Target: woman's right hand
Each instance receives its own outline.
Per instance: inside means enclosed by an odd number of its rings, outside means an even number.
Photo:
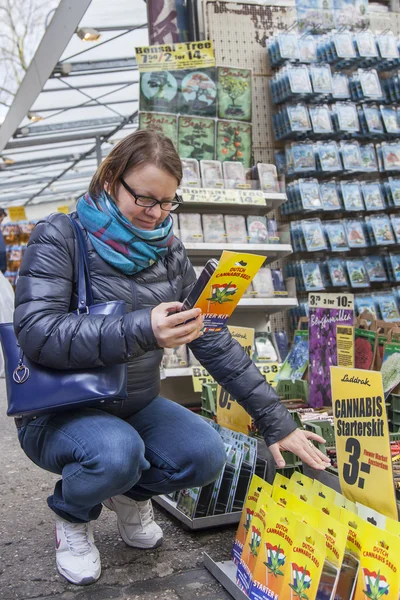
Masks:
[[[202,331],[203,325],[203,318],[201,309],[196,308],[181,312],[182,303],[178,302],[172,302],[170,303],[163,303],[154,308],[151,313],[151,323],[154,335],[158,344],[162,348],[173,348],[189,343],[203,335]]]

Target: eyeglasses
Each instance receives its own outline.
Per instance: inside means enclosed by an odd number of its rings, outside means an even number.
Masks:
[[[125,181],[121,176],[119,179],[124,188],[132,195],[135,200],[136,205],[146,208],[149,208],[160,204],[161,209],[165,211],[173,211],[177,209],[183,202],[181,198],[176,194],[173,200],[159,201],[155,199],[150,197],[137,195],[134,191]]]

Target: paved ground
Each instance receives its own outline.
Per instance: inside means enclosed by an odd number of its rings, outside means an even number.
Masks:
[[[202,556],[205,551],[217,560],[228,559],[233,540],[235,527],[196,533],[190,533],[182,530],[175,520],[166,513],[156,508],[157,520],[164,529],[165,539],[162,547],[154,551],[144,551],[127,548],[118,535],[114,513],[104,510],[95,526],[96,541],[102,557],[102,577],[96,584],[85,588],[68,584],[55,570],[53,513],[47,508],[46,499],[52,489],[57,477],[38,468],[24,455],[18,443],[14,421],[5,416],[5,392],[4,379],[0,382],[0,600],[32,599],[61,600],[103,600],[114,599],[137,600],[227,600],[232,599],[219,585],[202,565]]]

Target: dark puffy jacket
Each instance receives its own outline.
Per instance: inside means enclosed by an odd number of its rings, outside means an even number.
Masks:
[[[20,345],[29,358],[45,366],[59,369],[88,368],[128,362],[128,401],[115,408],[116,414],[125,417],[136,412],[148,404],[159,393],[160,383],[159,369],[163,352],[158,346],[151,327],[151,309],[162,302],[183,301],[195,281],[195,274],[182,243],[176,237],[167,256],[134,276],[126,276],[104,261],[96,252],[87,236],[92,284],[95,303],[113,300],[126,301],[127,314],[123,317],[92,315],[78,315],[70,311],[76,306],[76,242],[74,232],[68,217],[61,213],[51,215],[45,220],[38,223],[32,234],[22,262],[16,292],[15,328]],[[193,353],[214,378],[233,395],[253,418],[268,444],[278,441],[294,430],[296,426],[288,413],[252,362],[226,328],[222,332],[206,334],[189,345]]]

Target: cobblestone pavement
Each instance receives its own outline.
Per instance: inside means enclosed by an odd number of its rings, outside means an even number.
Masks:
[[[6,405],[4,379],[0,381],[0,600],[40,599],[53,600],[106,600],[110,599],[139,600],[227,600],[232,599],[202,565],[204,551],[219,560],[228,559],[234,536],[235,527],[208,530],[195,533],[184,531],[177,522],[165,512],[155,506],[157,520],[163,528],[165,539],[162,547],[152,552],[128,548],[119,537],[114,514],[105,509],[95,524],[95,537],[102,559],[102,576],[96,584],[86,587],[74,586],[58,575],[55,567],[53,514],[47,507],[46,499],[58,477],[38,468],[24,455],[18,443],[14,421],[5,416]]]

